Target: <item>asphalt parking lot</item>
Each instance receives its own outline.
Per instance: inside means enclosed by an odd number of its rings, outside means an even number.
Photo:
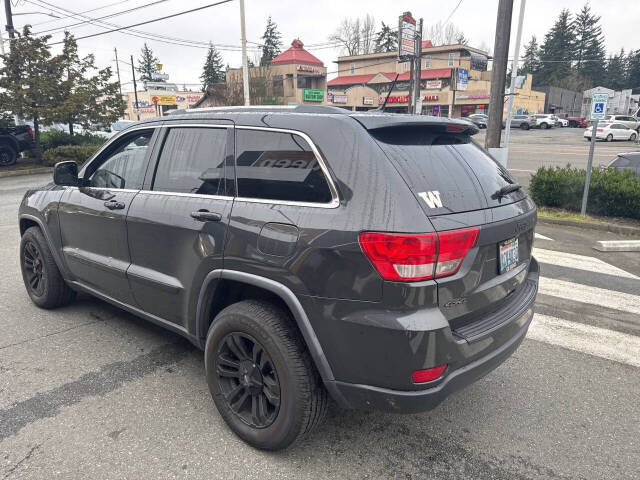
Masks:
[[[575,167],[586,168],[590,143],[583,138],[584,128],[554,128],[549,130],[535,129],[525,131],[518,129],[513,129],[511,133],[508,162],[508,168],[521,184],[528,186],[530,175],[540,167],[558,166],[562,167],[569,164]],[[598,141],[595,146],[593,164],[595,166],[605,166],[616,157],[617,153],[640,150],[640,146],[630,141],[618,141],[610,142]],[[483,146],[486,130],[482,130],[473,138]],[[504,141],[504,130],[502,137]]]
[[[179,337],[98,300],[83,295],[71,306],[54,311],[39,310],[28,299],[19,273],[17,207],[26,188],[49,181],[49,176],[0,178],[0,422],[0,479],[16,479],[309,478],[563,479],[638,479],[640,458],[640,253],[600,253],[590,248],[593,241],[619,238],[611,233],[538,225],[535,254],[541,263],[542,277],[534,322],[526,340],[511,359],[479,382],[457,393],[431,412],[406,416],[332,409],[325,424],[300,444],[282,453],[266,453],[249,448],[229,431],[215,409],[205,384],[202,353]],[[546,134],[568,143],[583,130],[567,130],[514,132],[513,163],[530,169],[534,161],[517,160],[520,138],[541,138],[540,151],[565,150],[545,145]],[[617,151],[629,145],[597,146]],[[542,162],[557,161],[550,153]],[[588,145],[580,138],[575,145]]]

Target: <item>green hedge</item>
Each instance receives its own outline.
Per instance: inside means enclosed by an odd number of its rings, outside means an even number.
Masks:
[[[64,145],[58,147],[46,150],[43,155],[43,164],[47,166],[52,166],[59,162],[64,161],[73,160],[80,165],[91,157],[99,147],[99,145]]]
[[[40,138],[41,148],[43,152],[50,149],[66,145],[100,145],[105,142],[105,138],[91,133],[74,134],[73,136],[65,132],[52,130],[52,131],[41,132]]]
[[[595,215],[626,217],[640,219],[640,180],[633,171],[622,171],[612,168],[603,169],[593,168],[592,173],[587,208],[587,212]],[[542,167],[532,176],[530,184],[530,193],[533,200],[540,206],[555,207],[576,211],[580,210],[584,185],[587,171],[568,166],[563,168],[555,167]]]

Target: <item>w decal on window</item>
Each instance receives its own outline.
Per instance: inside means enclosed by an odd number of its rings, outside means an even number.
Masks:
[[[429,191],[427,192],[419,192],[419,196],[425,201],[429,208],[442,208],[443,206],[440,196],[440,191]]]

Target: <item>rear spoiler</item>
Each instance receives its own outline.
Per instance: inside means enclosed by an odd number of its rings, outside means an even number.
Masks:
[[[435,127],[442,127],[447,132],[471,135],[478,133],[479,129],[472,123],[468,121],[459,119],[453,119],[431,116],[419,115],[362,113],[349,115],[360,123],[366,130],[375,130],[387,128],[418,127],[416,126]]]

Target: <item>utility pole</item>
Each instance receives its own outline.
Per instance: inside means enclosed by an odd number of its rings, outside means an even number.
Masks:
[[[138,101],[137,88],[135,75],[134,62],[132,54],[131,57],[131,65],[132,71],[133,85],[134,91],[135,105],[135,109],[138,121],[140,120],[139,105]]]
[[[0,54],[5,55],[4,40],[2,31],[4,30],[0,24]]]
[[[244,0],[240,0],[241,33],[242,58],[243,78],[244,103],[245,107],[250,105],[249,79],[248,76],[248,67],[246,45],[245,15]]]
[[[511,24],[513,4],[513,0],[499,0],[494,47],[494,57],[493,62],[490,95],[489,115],[486,135],[485,140],[485,148],[499,148],[500,144],[505,87]]]
[[[526,4],[526,0],[520,0],[520,9],[517,34],[513,58],[510,88],[510,93],[508,101],[507,119],[505,129],[505,142],[504,140],[505,150],[504,158],[505,162],[503,166],[507,167],[508,157],[509,141],[510,137],[511,121],[513,114],[513,106],[514,102],[516,77],[518,72],[518,66],[520,50],[522,29],[525,9]]]
[[[422,114],[422,102],[420,101],[421,95],[421,89],[420,85],[421,79],[421,68],[422,46],[423,19],[421,17],[419,21],[417,40],[417,52],[415,60],[414,58],[415,65],[414,72],[415,70],[414,93],[414,102],[413,100],[414,109],[413,113],[420,115]]]
[[[411,58],[410,62],[409,83],[408,94],[409,92],[408,99],[408,114],[413,114],[415,105],[415,73],[414,75],[415,67],[415,58]]]
[[[10,39],[14,39],[15,38],[11,6],[11,0],[5,0],[5,12],[7,25],[6,23],[6,29],[8,33]]]
[[[452,68],[451,71],[450,87],[451,91],[451,102],[449,108],[448,114],[448,118],[453,118],[453,115],[455,107],[455,100],[457,84],[457,68]]]
[[[115,59],[116,63],[117,79],[118,77],[119,91],[121,98],[122,96],[121,80],[120,77],[119,64],[117,50],[118,49],[114,47]]]

